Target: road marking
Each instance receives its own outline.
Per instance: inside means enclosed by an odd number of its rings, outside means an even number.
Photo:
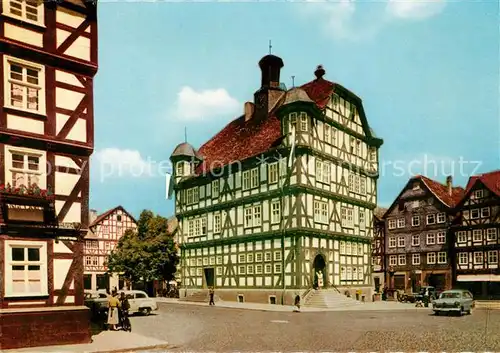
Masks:
[[[272,320],[269,322],[278,323],[288,323],[288,321],[286,320]]]

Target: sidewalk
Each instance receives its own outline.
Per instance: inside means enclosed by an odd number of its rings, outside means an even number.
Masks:
[[[301,307],[301,312],[312,312],[335,311],[404,311],[431,310],[431,308],[419,307],[415,307],[415,304],[404,303],[389,301],[367,302],[353,302],[353,304],[331,308]],[[285,305],[266,304],[254,303],[241,303],[235,302],[217,301],[214,306],[219,307],[263,311],[286,312],[290,312],[294,310],[295,306]],[[193,302],[181,301],[176,298],[165,298],[160,297],[156,298],[157,302],[162,303],[185,305],[189,305],[208,306],[208,303],[202,302]]]
[[[93,343],[86,344],[38,347],[34,347],[18,349],[4,350],[0,350],[3,353],[40,353],[44,352],[51,353],[92,353],[127,352],[140,350],[144,351],[162,348],[166,350],[168,346],[166,341],[162,341],[155,339],[146,337],[132,332],[116,331],[103,331],[92,337]]]

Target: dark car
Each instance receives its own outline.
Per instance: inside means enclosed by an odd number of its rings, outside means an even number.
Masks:
[[[429,301],[434,300],[438,297],[438,293],[435,287],[431,286],[424,286],[423,288],[422,286],[419,293],[415,295],[415,300],[418,301],[423,301],[424,299],[425,294],[428,290],[429,296]]]

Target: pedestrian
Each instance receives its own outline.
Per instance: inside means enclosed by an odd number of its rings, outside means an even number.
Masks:
[[[294,304],[296,307],[295,312],[300,312],[300,295],[297,294],[295,298]]]
[[[131,331],[131,327],[129,319],[129,313],[130,305],[128,300],[124,292],[120,292],[120,322],[123,330],[128,331],[126,330]]]
[[[117,297],[117,292],[113,292],[111,297],[109,298],[108,303],[108,324],[110,328],[112,331],[116,331],[116,326],[119,322],[118,309],[120,306],[120,302]]]
[[[210,297],[209,304],[210,306],[215,305],[214,298],[214,287],[210,287],[209,292],[209,299]]]

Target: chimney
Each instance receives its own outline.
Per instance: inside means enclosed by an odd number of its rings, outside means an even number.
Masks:
[[[90,209],[89,212],[89,224],[90,224],[95,221],[95,220],[97,217],[97,210],[93,209]]]
[[[447,190],[449,195],[451,196],[452,194],[452,180],[453,180],[451,175],[449,176],[447,176],[446,181]]]
[[[251,102],[245,102],[244,107],[245,122],[249,121],[252,117],[254,113],[255,107],[255,105]]]

